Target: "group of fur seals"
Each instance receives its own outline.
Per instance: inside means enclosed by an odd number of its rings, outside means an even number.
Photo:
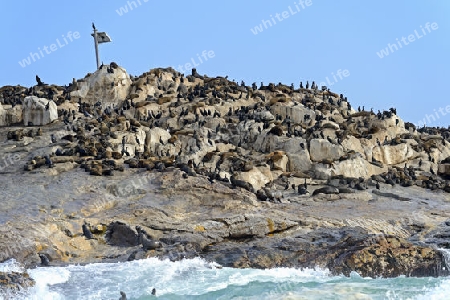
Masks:
[[[359,108],[357,113],[352,112],[345,96],[332,93],[325,87],[320,93],[314,81],[310,90],[308,81],[306,91],[301,85],[299,90],[280,84],[269,84],[258,91],[255,83],[250,87],[243,82],[239,85],[222,77],[211,78],[199,75],[195,67],[186,81],[183,75],[170,68],[153,70],[138,77],[129,76],[135,86],[154,84],[156,92],[138,101],[138,91],[145,90],[137,87],[122,103],[106,108],[99,102],[94,105],[80,101],[79,113],[85,115],[75,121],[75,110],[63,109],[65,120],[77,134],[71,142],[71,152],[59,150],[58,155],[93,156],[100,167],[91,168],[91,175],[112,175],[116,168],[109,168],[101,159],[120,159],[124,156],[137,159],[136,167],[149,166],[143,159],[156,158],[146,170],[163,170],[173,165],[161,160],[163,156],[170,157],[184,171],[183,176],[206,175],[210,183],[216,183],[220,172],[233,175],[230,179],[233,188],[243,188],[256,194],[259,199],[271,199],[275,194],[272,190],[269,194],[262,189],[255,193],[253,185],[239,177],[239,172],[248,172],[256,165],[250,152],[241,168],[235,166],[243,160],[240,155],[254,146],[258,133],[275,135],[281,138],[302,137],[297,148],[309,152],[311,139],[323,139],[334,145],[340,144],[349,136],[367,139],[380,147],[402,143],[407,139],[416,139],[418,146],[427,152],[432,163],[438,158],[430,156],[432,148],[439,148],[435,141],[422,139],[418,137],[388,136],[381,142],[382,136],[375,136],[381,129],[379,120],[390,119],[397,126],[403,125],[396,116],[396,109],[392,108],[385,112],[376,114]],[[145,142],[132,135],[124,136],[120,147],[120,131],[137,132],[140,127],[163,128],[170,132],[170,137],[157,136],[161,149],[150,151]],[[60,90],[67,94],[68,87],[59,89],[46,85],[36,76],[37,85],[28,91],[15,88],[4,89],[1,94],[1,101],[13,101],[18,93],[37,93],[41,96],[61,97]],[[216,160],[224,153],[208,150],[205,156],[188,157],[197,163],[186,167],[187,156],[220,143],[231,144],[237,148],[231,158]],[[299,107],[303,105],[304,113],[294,122],[294,116],[273,109],[277,102],[287,103],[291,102]],[[426,173],[431,173],[432,180],[421,180],[424,187],[438,188],[443,185],[437,179],[436,165],[426,165]],[[405,172],[405,179],[397,174],[389,175],[383,183],[395,183],[407,185],[420,182]],[[449,129],[432,129],[423,127],[418,132],[442,136],[442,147],[447,146],[445,140],[450,138]],[[368,188],[362,183],[355,182],[347,187],[336,187],[340,194]],[[241,99],[243,106],[231,105],[244,94],[258,102],[250,104]],[[194,133],[195,143],[179,134],[173,134],[181,129]],[[158,245],[144,234],[142,239],[149,249]],[[307,186],[297,185],[296,190],[299,195],[308,194]],[[145,106],[149,102],[160,106],[138,112],[137,108]],[[321,188],[314,193],[335,193],[333,189]],[[351,159],[350,150],[338,160]],[[215,161],[216,165],[215,171],[208,174],[205,170],[214,166]],[[113,62],[108,65],[111,70],[120,68]],[[372,164],[382,167],[382,163],[372,158]],[[228,106],[222,110],[215,109],[216,104]],[[261,147],[255,152],[264,153],[269,152]],[[46,160],[48,166],[53,166],[50,156]],[[270,170],[277,168],[275,164],[269,162]],[[334,160],[323,160],[330,167]],[[254,127],[245,127],[251,119]],[[414,124],[408,123],[404,128],[409,129]],[[171,76],[163,76],[162,72],[171,73]],[[52,144],[58,140],[52,135]],[[83,231],[85,237],[93,236]],[[322,101],[316,99],[321,95]],[[95,137],[89,135],[95,133]]]

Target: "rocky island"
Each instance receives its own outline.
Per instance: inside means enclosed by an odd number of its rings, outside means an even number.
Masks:
[[[334,274],[349,274],[354,270],[362,276],[379,277],[448,275],[445,249],[450,247],[450,141],[450,131],[445,128],[417,127],[401,119],[394,108],[376,112],[352,107],[347,98],[315,83],[252,85],[199,74],[194,68],[187,77],[171,68],[153,69],[139,76],[132,76],[114,62],[65,86],[46,84],[37,76],[34,87],[6,86],[0,88],[0,149],[1,197],[0,262],[13,258],[27,267],[126,261],[151,257],[174,260],[198,257],[234,268],[311,267],[326,267]],[[26,275],[0,273],[1,285],[32,284]]]

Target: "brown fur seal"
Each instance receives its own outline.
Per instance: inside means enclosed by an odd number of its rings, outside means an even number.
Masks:
[[[93,239],[93,236],[86,223],[85,222],[82,226],[83,235],[88,239]]]
[[[313,196],[319,194],[319,193],[328,194],[339,194],[339,189],[329,186],[325,186],[325,187],[314,190],[313,194],[312,194]]]
[[[38,255],[39,255],[41,261],[41,265],[44,266],[49,266],[49,261],[48,257],[44,254],[39,253]]]

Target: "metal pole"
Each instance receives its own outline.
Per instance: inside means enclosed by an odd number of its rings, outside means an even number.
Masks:
[[[94,30],[94,36],[95,46],[96,58],[97,68],[98,70],[100,66],[99,61],[98,46],[97,31],[95,27]]]

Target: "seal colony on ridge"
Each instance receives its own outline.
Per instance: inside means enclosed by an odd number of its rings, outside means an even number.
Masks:
[[[75,119],[76,110],[72,110],[73,121],[66,117],[70,114],[64,107],[57,113],[76,134],[69,137],[78,139],[78,145],[69,149],[58,149],[50,155],[68,156],[78,155],[88,161],[90,174],[112,176],[114,171],[121,170],[121,158],[132,167],[143,167],[159,170],[191,160],[196,162],[195,172],[213,179],[208,173],[208,169],[220,170],[233,186],[256,192],[272,180],[268,179],[258,183],[243,180],[243,172],[255,172],[258,168],[234,168],[236,155],[255,150],[259,153],[267,153],[267,141],[265,136],[274,135],[279,137],[278,141],[271,141],[271,147],[284,147],[279,143],[291,139],[298,139],[300,147],[286,152],[281,170],[293,173],[300,171],[312,178],[329,177],[339,175],[360,177],[363,173],[366,181],[372,175],[379,175],[389,181],[388,169],[396,166],[389,158],[380,156],[385,151],[391,151],[387,146],[403,146],[415,151],[420,160],[420,149],[425,147],[430,165],[413,169],[414,177],[429,170],[431,185],[419,180],[405,181],[404,177],[397,182],[403,185],[412,184],[442,188],[447,185],[435,175],[438,161],[430,154],[436,146],[442,162],[449,154],[445,141],[450,135],[449,130],[438,129],[442,142],[440,146],[421,139],[421,129],[417,130],[397,117],[395,108],[375,114],[359,107],[357,112],[353,111],[346,97],[333,93],[325,87],[319,88],[314,82],[298,89],[291,85],[276,84],[262,85],[258,90],[255,83],[247,87],[243,81],[240,86],[221,77],[211,78],[199,75],[195,68],[188,77],[168,68],[152,70],[137,77],[130,77],[135,87],[126,99],[116,105],[105,105],[98,101],[94,103],[78,98],[78,112],[83,114]],[[359,152],[362,158],[375,167],[365,166],[369,171],[350,172],[343,166],[357,162],[351,152],[362,146],[351,144],[351,136],[364,141],[364,152]],[[77,90],[52,88],[38,83],[32,90],[36,95],[68,100]],[[312,147],[311,142],[329,151],[338,151],[340,156],[315,158],[316,146]],[[217,150],[220,144],[234,145],[228,152],[235,152],[224,161],[219,157],[224,153]],[[25,170],[32,170],[40,165],[33,162],[40,157],[36,157],[25,166]],[[300,158],[304,167],[298,168],[295,160],[299,158],[297,151],[301,151]],[[394,134],[383,134],[383,129],[396,128]],[[266,161],[272,172],[277,169],[270,161]],[[106,160],[112,158],[116,161],[113,168]],[[111,63],[109,68],[120,70],[116,63]],[[250,165],[255,158],[247,154]],[[121,137],[121,147],[117,142],[118,133]],[[306,194],[307,190],[301,189],[298,194]],[[162,135],[157,128],[167,131]],[[82,83],[93,75],[89,73]],[[194,130],[192,136],[185,130]],[[241,96],[244,92],[248,95],[245,99]],[[52,134],[52,143],[57,141]],[[48,89],[42,94],[37,91]],[[383,145],[379,142],[383,138]]]
[[[302,228],[304,223],[314,224],[307,214],[288,219],[258,215],[252,208],[269,208],[264,213],[278,212],[277,208],[288,210],[328,202],[366,199],[365,206],[388,199],[404,203],[413,202],[410,198],[391,192],[392,187],[425,188],[437,193],[450,192],[447,167],[450,161],[449,131],[445,128],[416,128],[397,116],[395,107],[377,114],[364,109],[354,110],[345,96],[307,82],[306,87],[273,83],[247,86],[245,82],[237,83],[221,76],[213,77],[198,74],[197,70],[186,76],[170,68],[151,70],[139,76],[129,76],[118,64],[112,63],[64,87],[45,84],[24,88],[19,86],[0,88],[0,100],[9,120],[20,120],[7,125],[5,137],[9,149],[27,149],[25,172],[24,177],[55,176],[62,178],[65,173],[85,171],[93,176],[92,181],[105,183],[106,187],[100,187],[102,203],[68,216],[69,222],[59,222],[55,231],[69,244],[58,243],[54,252],[50,243],[41,242],[44,248],[32,252],[36,263],[40,253],[55,261],[76,261],[84,247],[98,250],[115,249],[97,256],[109,259],[130,260],[154,256],[174,260],[202,255],[229,266],[269,266],[295,264],[304,267],[311,261],[297,253],[299,258],[289,257],[291,252],[281,249],[304,248],[295,238],[277,241],[278,245],[272,244],[269,252],[280,256],[267,263],[254,252],[265,246],[259,242],[267,236],[276,237],[290,229]],[[343,219],[328,223],[336,228],[324,230],[324,237],[309,228],[302,232],[302,239],[314,241],[307,245],[315,249],[311,255],[320,253],[323,240],[330,247],[339,243],[353,246],[352,254],[369,235],[354,226],[350,231],[354,239],[344,239],[345,225],[356,221]],[[27,96],[44,98],[43,103],[56,102],[58,119],[38,127],[31,124],[22,125],[19,112],[38,112],[38,107],[22,107]],[[363,254],[382,253],[376,258],[392,267],[383,273],[391,276],[405,270],[391,261],[384,261],[384,239],[401,246],[397,254],[407,249],[411,259],[419,259],[412,254],[423,250],[407,241],[388,235],[371,239],[370,252]],[[170,194],[180,186],[188,201],[169,208],[154,198],[144,206],[145,196],[160,182],[168,202],[175,201]],[[239,199],[241,207],[252,211],[231,216],[221,214],[197,223],[196,217],[214,206],[227,211],[236,202],[224,202],[227,198]],[[420,258],[417,268],[407,274],[442,274],[433,267],[440,261],[437,252],[424,248],[429,255]],[[120,216],[102,214],[122,202],[126,200],[126,212]],[[151,176],[150,180],[137,184],[126,182],[131,173],[137,178]],[[371,264],[357,266],[369,276],[378,275]],[[330,263],[338,261],[331,255],[320,260],[334,270],[342,270]],[[60,211],[52,206],[38,209],[46,216]],[[198,209],[195,213],[183,211],[184,205]],[[232,248],[239,243],[248,243],[248,248]],[[232,258],[214,253],[233,253]],[[129,225],[115,221],[124,217]],[[343,273],[351,272],[350,268],[344,268]],[[85,192],[95,195],[95,189]],[[81,225],[83,236],[78,233]]]

